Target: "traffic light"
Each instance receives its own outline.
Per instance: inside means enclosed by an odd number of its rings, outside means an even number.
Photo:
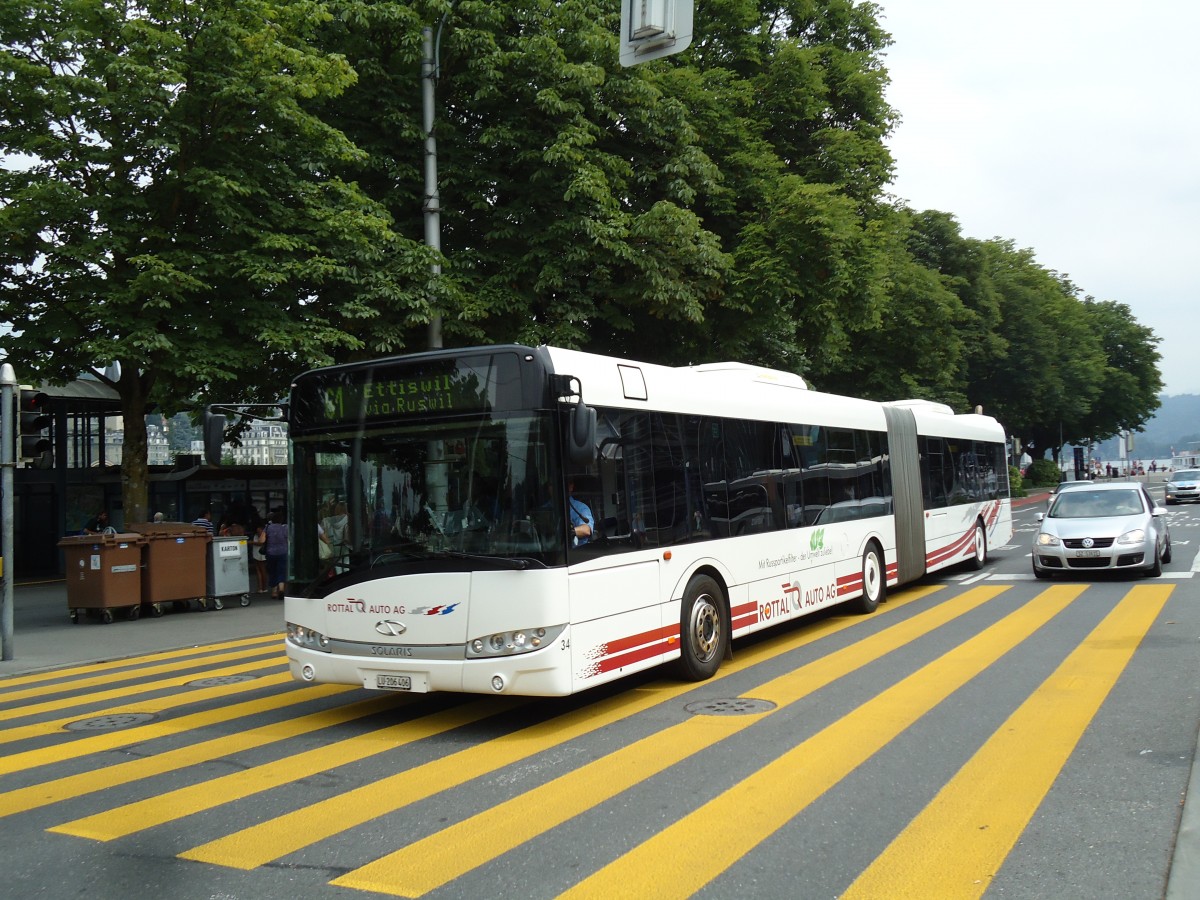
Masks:
[[[205,460],[210,465],[221,466],[226,421],[226,417],[206,409],[203,418],[203,433]]]
[[[35,468],[50,468],[53,464],[53,444],[51,433],[53,418],[48,408],[48,398],[46,394],[30,388],[22,388],[20,392],[19,405],[19,458],[30,461],[30,465]]]

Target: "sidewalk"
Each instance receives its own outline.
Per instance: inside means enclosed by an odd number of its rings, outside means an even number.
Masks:
[[[11,660],[0,661],[0,678],[52,668],[104,661],[246,637],[278,634],[282,654],[284,625],[282,601],[271,600],[267,594],[251,594],[250,606],[240,607],[238,598],[223,598],[225,609],[200,611],[198,603],[190,602],[188,611],[176,611],[172,602],[162,603],[163,615],[155,619],[146,610],[138,620],[128,622],[121,613],[112,624],[103,624],[100,619],[82,615],[76,625],[69,618],[65,580],[19,584],[14,587],[14,633]]]

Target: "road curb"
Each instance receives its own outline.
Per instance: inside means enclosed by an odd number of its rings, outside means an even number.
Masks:
[[[1194,755],[1189,781],[1184,798],[1180,826],[1176,836],[1175,849],[1169,869],[1165,900],[1192,900],[1200,895],[1200,765],[1197,761],[1200,756],[1200,733],[1197,735],[1197,750]],[[1187,802],[1196,797],[1197,803]]]

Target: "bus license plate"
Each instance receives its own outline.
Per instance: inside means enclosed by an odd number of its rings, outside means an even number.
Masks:
[[[411,691],[413,687],[412,682],[412,677],[408,675],[376,674],[376,687],[380,689],[396,690],[401,691]]]
[[[1074,553],[1077,558],[1096,558],[1101,556],[1100,550],[1090,549],[1088,550],[1078,550]]]

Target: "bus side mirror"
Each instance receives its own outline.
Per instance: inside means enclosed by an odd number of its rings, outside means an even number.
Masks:
[[[597,415],[595,409],[587,406],[581,398],[572,410],[569,432],[569,444],[568,453],[570,461],[577,465],[589,465],[594,462]]]
[[[204,455],[207,463],[214,466],[221,466],[226,420],[226,416],[213,413],[206,409],[204,413],[203,424]]]

